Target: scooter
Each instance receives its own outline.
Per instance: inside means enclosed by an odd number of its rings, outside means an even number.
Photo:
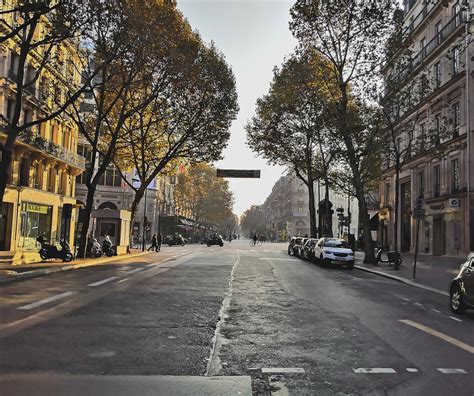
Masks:
[[[39,235],[36,239],[41,245],[39,252],[40,256],[42,260],[46,260],[54,258],[59,258],[63,260],[63,262],[68,262],[72,261],[73,257],[69,244],[63,239],[59,243],[61,247],[60,251],[55,245],[48,244],[43,236]]]
[[[107,235],[104,239],[102,243],[102,250],[106,256],[111,257],[113,256],[115,252],[114,253],[113,245],[111,241],[109,236]]]
[[[398,251],[384,251],[384,249],[380,248],[379,248],[376,253],[376,263],[378,264],[379,262],[386,263],[390,264],[393,263],[396,270],[398,270],[400,265],[401,265],[403,260],[402,257]],[[387,259],[385,261],[382,257],[382,253],[386,253],[386,255]]]
[[[88,241],[87,248],[87,256],[90,257],[100,257],[104,254],[103,253],[101,246],[97,240],[94,236],[90,236]]]

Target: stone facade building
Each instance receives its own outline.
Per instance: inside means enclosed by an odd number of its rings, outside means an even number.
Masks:
[[[72,244],[74,238],[75,198],[75,179],[85,168],[84,158],[76,154],[78,137],[78,130],[73,121],[63,114],[55,118],[21,132],[16,141],[14,149],[12,172],[9,178],[0,216],[0,260],[4,263],[23,263],[35,261],[39,259],[36,237],[42,234],[47,241],[56,242],[63,236]],[[40,62],[43,57],[42,46],[28,54],[24,72],[24,84],[34,82],[25,87],[22,105],[20,124],[44,117],[65,100],[66,92],[81,84],[79,52],[76,42],[67,40],[53,48],[49,61],[43,68]],[[7,39],[0,47],[0,110],[6,119],[11,119],[15,106],[15,95],[17,88],[19,61],[19,49],[15,39]],[[14,23],[11,19],[17,16],[12,13],[6,13],[0,16],[1,31],[8,32]],[[48,23],[46,19],[40,21],[36,34],[40,40],[42,35],[47,34]],[[0,130],[0,141],[5,141],[6,137],[4,126]]]
[[[416,79],[423,73],[430,73],[430,93],[421,98],[417,104],[406,111],[400,124],[410,121],[417,114],[414,136],[405,136],[402,131],[397,138],[401,146],[414,139],[426,143],[413,152],[403,164],[400,175],[400,182],[398,234],[398,246],[401,251],[414,251],[416,235],[414,208],[418,197],[423,197],[424,216],[421,220],[419,235],[419,252],[435,255],[463,256],[474,247],[472,227],[474,203],[472,193],[474,178],[474,155],[472,139],[473,114],[471,97],[474,91],[472,38],[466,39],[467,21],[471,18],[468,1],[439,1],[405,0],[404,23],[412,41],[413,54],[406,77],[401,78],[400,88],[407,79]],[[379,240],[383,245],[394,246],[394,227],[395,177],[394,164],[388,161],[379,185],[380,208],[379,217]],[[388,66],[385,71],[386,78],[391,71]],[[439,131],[445,131],[439,140]]]
[[[293,175],[289,174],[281,177],[275,184],[270,194],[267,198],[262,206],[265,216],[266,229],[269,236],[273,236],[277,239],[287,239],[288,236],[303,236],[310,233],[309,200],[308,190],[305,184]],[[332,217],[332,227],[334,236],[341,236],[348,231],[345,227],[341,229],[336,209],[342,207],[344,216],[347,216],[349,203],[352,220],[350,230],[351,234],[357,235],[358,211],[357,201],[330,190],[329,198],[333,205],[334,213]],[[315,184],[315,199],[316,203],[324,199],[324,186],[318,186],[317,181]]]

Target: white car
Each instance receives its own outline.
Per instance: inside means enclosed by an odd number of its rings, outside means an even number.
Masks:
[[[354,269],[354,252],[348,246],[347,242],[337,238],[331,238],[328,237],[319,239],[314,249],[314,258],[322,264],[329,264],[334,263],[340,265],[346,265],[350,269]]]

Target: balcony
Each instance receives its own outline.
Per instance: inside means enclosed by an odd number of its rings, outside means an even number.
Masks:
[[[85,158],[77,154],[67,150],[63,147],[32,133],[31,131],[24,131],[20,133],[17,139],[20,142],[27,144],[52,156],[63,162],[64,162],[76,168],[84,170],[85,168]]]
[[[406,66],[401,69],[394,78],[394,83],[401,84],[409,77],[410,73],[418,67],[443,44],[444,44],[451,35],[454,32],[463,24],[462,17],[462,12],[460,11],[448,21],[444,27],[439,31],[437,35],[430,40],[419,52],[414,55],[410,62],[408,62]]]

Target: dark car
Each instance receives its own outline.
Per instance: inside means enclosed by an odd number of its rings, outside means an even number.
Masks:
[[[301,258],[302,257],[302,253],[303,247],[306,242],[309,238],[302,237],[301,241],[299,244],[295,244],[294,249],[294,255]]]
[[[474,310],[474,251],[468,255],[466,262],[462,264],[458,274],[451,282],[450,291],[450,308],[454,313],[459,314],[469,308]]]
[[[301,244],[302,237],[292,237],[289,244],[288,249],[288,254],[292,256],[295,255],[295,246]]]
[[[314,261],[314,248],[318,240],[314,238],[309,238],[302,247],[300,256],[304,259],[310,261]]]
[[[212,245],[218,245],[222,247],[224,246],[224,241],[221,235],[213,235],[208,238],[206,243],[208,247]]]

